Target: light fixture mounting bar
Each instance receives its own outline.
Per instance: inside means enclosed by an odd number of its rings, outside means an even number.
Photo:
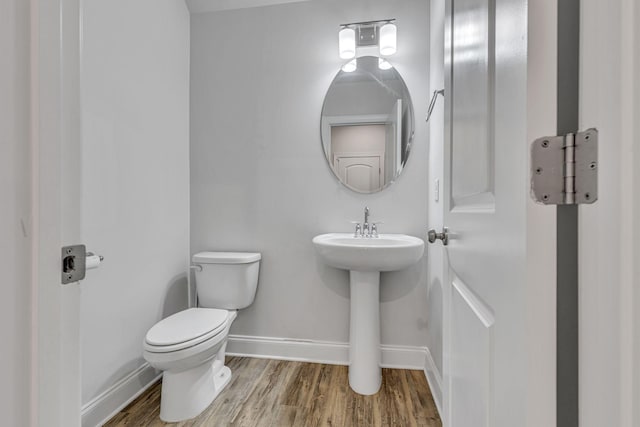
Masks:
[[[356,22],[348,23],[344,24],[340,24],[340,27],[343,28],[353,26],[372,25],[377,24],[392,23],[396,21],[395,17],[390,19],[386,19],[370,21]]]

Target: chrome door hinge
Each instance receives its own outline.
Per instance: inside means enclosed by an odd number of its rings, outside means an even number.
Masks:
[[[595,202],[598,197],[597,175],[598,135],[597,129],[593,128],[575,134],[571,133],[564,136],[552,136],[539,138],[534,141],[531,148],[531,195],[534,200],[541,203],[551,205],[590,204]]]

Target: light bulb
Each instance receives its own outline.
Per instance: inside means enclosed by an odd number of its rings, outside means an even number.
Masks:
[[[392,55],[396,53],[397,47],[397,27],[392,23],[387,23],[380,27],[380,41],[379,46],[380,54],[386,56]]]
[[[379,58],[378,61],[378,65],[379,69],[384,70],[388,70],[392,68],[392,66],[389,61],[386,60],[382,58]]]
[[[349,73],[355,71],[357,68],[357,59],[353,59],[342,66],[342,71]]]
[[[355,30],[351,28],[344,28],[339,31],[339,50],[340,58],[345,59],[349,59],[354,57],[355,55],[356,44],[355,39]]]

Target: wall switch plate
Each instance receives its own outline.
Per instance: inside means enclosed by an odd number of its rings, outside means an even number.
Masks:
[[[434,198],[435,202],[439,202],[439,197],[440,189],[439,185],[440,183],[439,179],[435,179],[434,192]]]

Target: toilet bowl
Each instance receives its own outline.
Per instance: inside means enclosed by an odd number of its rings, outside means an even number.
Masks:
[[[152,367],[163,371],[160,418],[167,422],[176,422],[193,418],[206,409],[231,379],[231,371],[224,364],[226,346],[229,328],[237,316],[237,310],[250,305],[253,301],[257,284],[260,254],[252,253],[204,252],[193,256],[194,264],[200,269],[196,273],[196,288],[200,307],[187,309],[161,320],[147,332],[143,345],[143,356]]]

